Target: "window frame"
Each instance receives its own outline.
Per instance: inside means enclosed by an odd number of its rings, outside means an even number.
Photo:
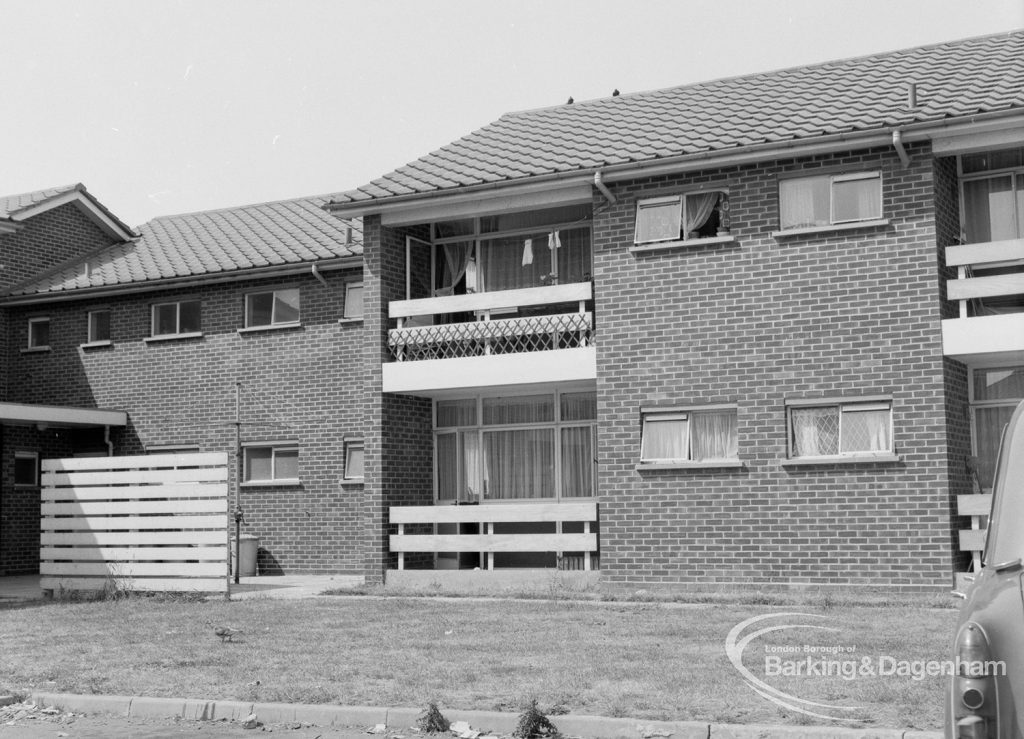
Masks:
[[[363,452],[363,463],[365,466],[365,440],[361,437],[351,437],[345,439],[343,444],[344,448],[344,461],[343,480],[346,482],[362,482],[365,478],[365,467],[359,475],[350,474],[351,460],[351,453],[356,450]]]
[[[848,460],[884,461],[897,459],[896,450],[894,405],[891,397],[865,397],[857,398],[791,399],[786,401],[786,461],[794,463],[824,463]],[[794,435],[793,410],[827,409],[835,408],[838,414],[836,438],[836,450],[835,454],[799,455],[794,454]],[[873,451],[867,450],[843,451],[843,413],[871,412],[885,409],[888,413],[888,449]]]
[[[107,308],[91,310],[87,312],[87,344],[110,343],[112,334],[111,319],[111,310]],[[107,336],[99,339],[94,332],[94,315],[107,314]]]
[[[298,442],[254,442],[243,444],[242,449],[243,458],[242,469],[242,486],[274,486],[297,485],[301,483],[301,478],[298,467],[300,456],[300,448]],[[256,449],[263,450],[270,449],[271,477],[267,478],[251,478],[249,468],[249,452]],[[295,452],[297,477],[277,477],[278,465],[277,460],[278,454],[284,452]]]
[[[641,408],[640,439],[640,447],[636,469],[704,468],[740,467],[743,463],[739,454],[739,429],[738,425],[739,409],[737,404],[711,404],[707,405],[662,406]],[[691,421],[694,416],[702,414],[721,414],[728,412],[736,418],[736,441],[737,453],[735,457],[729,457],[698,459],[693,459],[693,449],[694,435]],[[680,420],[686,420],[686,459],[644,457],[645,441],[650,438],[648,431],[649,424],[654,424]]]
[[[636,203],[636,211],[634,217],[634,234],[633,243],[634,247],[683,242],[703,242],[722,238],[722,235],[692,237],[682,229],[686,219],[688,198],[713,193],[718,193],[720,213],[725,214],[729,213],[729,189],[724,186],[712,185],[694,189],[684,190],[672,195],[638,199]],[[644,209],[674,204],[677,206],[675,214],[676,227],[673,235],[654,239],[640,240],[640,214]],[[729,227],[726,220],[721,220],[718,229],[729,236]]]
[[[14,454],[15,463],[12,471],[13,483],[13,487],[22,489],[39,487],[41,482],[40,463],[39,451],[16,450]],[[19,482],[17,476],[18,465],[17,464],[18,460],[27,460],[29,459],[33,461],[33,482]]]
[[[27,335],[26,346],[28,350],[37,351],[49,350],[51,347],[51,342],[50,331],[52,327],[51,318],[48,316],[36,316],[28,319],[27,328]],[[38,338],[34,327],[46,324],[46,343],[38,343]]]
[[[301,298],[301,289],[297,286],[275,288],[270,290],[256,290],[246,293],[244,297],[244,308],[243,325],[244,329],[258,330],[263,329],[283,328],[300,326],[302,317]],[[296,310],[299,316],[293,321],[281,321],[275,320],[277,309],[277,294],[287,292],[294,292],[296,297]],[[251,302],[254,297],[272,295],[271,315],[270,322],[257,324],[251,323],[252,314],[251,307]]]
[[[783,174],[777,177],[778,215],[779,232],[783,233],[796,231],[815,230],[824,230],[847,227],[858,224],[868,224],[885,219],[884,208],[884,182],[881,169],[867,170],[818,171],[814,172],[803,171]],[[800,225],[802,224],[784,225],[782,221],[783,209],[783,183],[816,179],[828,179],[827,191],[829,204],[828,211],[829,222],[824,224]],[[837,219],[835,215],[836,202],[835,187],[837,183],[858,181],[859,180],[878,180],[878,190],[877,213],[854,218]]]
[[[1024,400],[1024,396],[1020,397],[993,398],[979,399],[977,387],[977,373],[1024,371],[1024,363],[996,363],[970,367],[968,373],[968,397],[971,443],[971,455],[980,460],[981,454],[979,450],[978,411],[1002,409],[1009,411],[1011,416],[1013,410]],[[984,493],[992,493],[991,484],[986,486],[979,473],[979,486]],[[997,436],[997,445],[994,451],[998,452],[998,433]]]
[[[364,287],[364,283],[362,281],[346,283],[345,290],[343,313],[343,320],[356,321],[364,319],[364,307],[361,293],[359,304],[359,312],[357,315],[350,312],[350,295],[353,290],[357,288],[362,291]]]
[[[967,218],[966,197],[964,185],[969,182],[983,181],[1009,177],[1011,199],[1014,204],[1014,225],[1017,236],[1011,238],[1021,238],[1024,233],[1024,208],[1020,206],[1021,201],[1019,193],[1023,192],[1019,180],[1024,180],[1024,161],[1018,166],[993,167],[985,169],[978,169],[968,173],[964,173],[963,158],[972,154],[961,154],[956,157],[958,184],[959,215],[961,227],[961,244],[982,243],[992,243],[998,239],[982,242],[969,241],[967,237]],[[985,152],[974,152],[974,154],[992,154],[1004,151],[1024,150],[1024,146],[999,147]]]
[[[150,339],[198,336],[202,334],[202,301],[198,299],[189,299],[187,300],[169,301],[151,304],[151,326]],[[158,309],[172,305],[175,306],[175,331],[171,333],[158,333],[158,323],[157,319]],[[181,310],[183,305],[195,304],[198,308],[198,326],[195,330],[187,331],[181,331]]]

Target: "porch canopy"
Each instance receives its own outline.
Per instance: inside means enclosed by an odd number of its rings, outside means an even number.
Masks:
[[[99,409],[88,409],[54,406],[7,403],[0,403],[0,425],[33,425],[40,429],[53,428],[75,428],[127,426],[127,413],[123,411]]]

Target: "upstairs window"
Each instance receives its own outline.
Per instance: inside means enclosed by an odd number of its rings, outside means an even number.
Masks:
[[[893,454],[892,414],[890,401],[880,402],[857,402],[822,405],[794,406],[789,407],[789,442],[791,458],[805,458],[856,455]]]
[[[181,301],[169,303],[157,304],[152,307],[152,337],[200,333],[201,329],[201,301]]]
[[[349,439],[344,442],[345,460],[344,478],[347,480],[362,480],[364,477],[364,443],[362,439]]]
[[[346,287],[344,307],[344,318],[349,319],[356,319],[363,318],[363,283],[358,282],[356,283],[348,283]]]
[[[737,413],[735,408],[706,410],[648,411],[643,413],[641,449],[641,463],[665,464],[695,462],[737,461],[738,455]]]
[[[960,160],[964,243],[979,243],[1024,238],[1024,147],[981,153],[962,156]]]
[[[880,219],[882,215],[881,184],[880,171],[822,175],[779,180],[780,226],[782,230],[803,228],[826,227],[833,225]]]
[[[29,349],[45,349],[49,348],[50,342],[50,319],[46,317],[30,318],[28,324],[28,334],[27,345]]]
[[[642,244],[666,241],[692,240],[723,235],[728,232],[728,196],[724,191],[714,190],[638,201],[634,239],[634,244]]]
[[[87,341],[90,343],[109,341],[111,336],[110,327],[110,310],[98,310],[88,312],[88,328]]]
[[[300,297],[298,288],[291,288],[246,295],[246,327],[263,327],[298,324],[300,315]]]

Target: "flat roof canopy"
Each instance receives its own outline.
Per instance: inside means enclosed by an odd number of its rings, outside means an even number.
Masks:
[[[55,406],[34,405],[10,403],[0,403],[0,424],[27,425],[39,425],[58,428],[116,426],[127,426],[127,413],[123,411],[96,409],[85,409]]]

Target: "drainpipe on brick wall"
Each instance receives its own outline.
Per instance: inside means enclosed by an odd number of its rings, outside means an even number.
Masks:
[[[602,174],[600,170],[594,172],[593,184],[602,194],[606,199],[610,205],[614,205],[616,203],[616,199],[602,179]]]
[[[311,274],[325,287],[329,287],[325,279],[319,271],[316,263],[311,264]]]
[[[905,169],[909,168],[910,161],[902,140],[901,130],[897,129],[892,132],[892,143],[899,157],[903,167]]]
[[[107,447],[108,457],[114,457],[114,446],[112,442],[110,436],[110,426],[104,426],[104,441]]]

